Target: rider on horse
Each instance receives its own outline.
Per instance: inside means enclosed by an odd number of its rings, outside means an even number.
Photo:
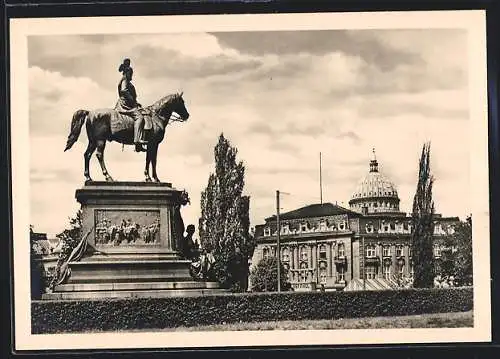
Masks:
[[[130,59],[126,58],[120,66],[119,71],[123,73],[122,79],[119,81],[118,90],[119,99],[115,108],[117,111],[131,114],[134,118],[134,141],[136,152],[145,151],[143,144],[148,144],[143,138],[143,133],[144,119],[140,110],[143,107],[137,101],[137,96],[135,88],[131,81],[132,80],[133,70],[130,64]]]

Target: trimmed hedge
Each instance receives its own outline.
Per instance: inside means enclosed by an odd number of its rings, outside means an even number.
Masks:
[[[32,334],[90,331],[101,331],[137,329],[156,329],[181,326],[189,326],[246,322],[289,320],[308,320],[411,315],[432,313],[470,311],[473,307],[473,288],[452,288],[448,289],[410,289],[391,291],[333,292],[303,292],[232,294],[192,297],[151,298],[65,301],[32,301]]]

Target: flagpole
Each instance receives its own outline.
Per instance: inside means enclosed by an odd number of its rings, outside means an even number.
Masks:
[[[320,151],[319,164],[319,173],[320,191],[320,203],[323,204],[322,187],[322,154]]]

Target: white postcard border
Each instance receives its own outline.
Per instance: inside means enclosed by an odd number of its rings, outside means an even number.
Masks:
[[[10,19],[12,184],[13,228],[15,350],[66,349],[86,349],[212,347],[296,345],[346,345],[350,344],[478,342],[491,341],[491,323],[489,231],[488,113],[487,106],[486,44],[485,11],[464,11],[352,13],[277,14],[259,15],[205,15],[68,18]],[[123,33],[125,28],[137,33],[220,31],[334,29],[431,28],[458,28],[469,29],[469,73],[471,116],[471,169],[473,229],[474,299],[474,328],[438,329],[323,330],[301,331],[187,332],[98,333],[94,334],[31,334],[30,314],[29,247],[29,150],[25,149],[29,141],[29,117],[27,35]]]

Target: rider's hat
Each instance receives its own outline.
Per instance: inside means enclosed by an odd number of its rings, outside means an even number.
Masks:
[[[129,69],[132,70],[132,68],[130,66],[130,60],[129,58],[125,58],[122,63],[119,67],[119,72],[125,73],[124,72]]]

